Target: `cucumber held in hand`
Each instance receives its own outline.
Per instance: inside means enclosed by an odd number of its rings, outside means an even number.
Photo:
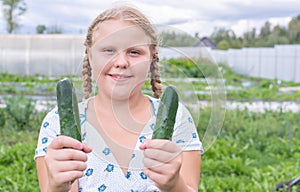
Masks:
[[[68,78],[64,78],[57,83],[57,99],[58,111],[60,119],[61,136],[62,135],[63,135],[71,137],[78,140],[79,141],[81,141],[80,127],[80,123],[78,107],[77,99],[76,95],[75,90],[72,83]]]
[[[156,122],[153,134],[152,139],[164,139],[171,140],[177,112],[179,99],[178,100],[178,95],[174,87],[170,86],[168,86],[163,93],[159,106],[157,116]]]

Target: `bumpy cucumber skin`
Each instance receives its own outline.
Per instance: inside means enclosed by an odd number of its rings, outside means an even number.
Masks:
[[[178,106],[179,98],[175,88],[172,86],[168,86],[163,93],[159,106],[157,116],[156,123],[155,125],[153,134],[152,139],[164,139],[171,140],[172,138],[173,130],[175,122]]]
[[[72,83],[68,78],[64,78],[57,83],[57,101],[58,111],[60,119],[60,123],[61,135],[63,135],[71,137],[78,140],[79,141],[81,141],[80,124],[79,113],[78,108],[78,104],[76,95],[75,90]]]

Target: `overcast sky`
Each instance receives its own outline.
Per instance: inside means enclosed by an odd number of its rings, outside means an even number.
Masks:
[[[115,4],[119,4],[123,2],[134,6],[144,12],[154,24],[167,25],[192,35],[198,32],[200,37],[208,36],[213,32],[215,28],[219,28],[232,29],[238,36],[250,30],[254,27],[259,29],[267,20],[271,22],[273,26],[278,24],[285,27],[290,20],[300,14],[300,0],[204,0],[143,0],[121,1],[99,0],[26,0],[27,6],[27,12],[18,20],[22,25],[17,33],[35,33],[37,25],[42,24],[48,26],[56,25],[62,28],[63,32],[75,34],[80,33],[85,34],[88,26],[99,13]],[[0,34],[6,33],[4,19],[1,10],[0,17]]]

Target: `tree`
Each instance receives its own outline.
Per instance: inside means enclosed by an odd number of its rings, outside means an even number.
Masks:
[[[25,1],[24,0],[0,0],[1,1],[2,1],[3,7],[3,14],[7,24],[7,31],[8,33],[12,33],[20,26],[18,22],[18,17],[24,14],[26,11],[27,10]]]
[[[224,50],[228,50],[230,47],[230,45],[227,40],[224,39],[220,41],[217,45],[217,49]]]
[[[252,30],[244,33],[243,36],[243,46],[246,47],[251,47],[253,46],[256,39],[256,28],[252,28]]]
[[[36,28],[36,33],[39,34],[44,34],[47,29],[45,25],[38,25]]]
[[[264,38],[271,34],[271,23],[268,21],[267,20],[262,28],[261,28],[259,36],[260,38]]]
[[[177,46],[192,46],[196,44],[199,40],[198,38],[194,37],[182,32],[177,32],[171,31],[173,32],[168,31],[164,31],[159,34],[161,41],[162,39],[162,44],[161,46],[165,47],[169,46],[173,47],[172,46],[176,47]]]
[[[300,43],[300,15],[294,18],[289,22],[288,29],[288,35],[289,41],[295,44],[298,43],[296,44]]]
[[[46,28],[47,34],[62,34],[63,32],[63,30],[61,26],[56,24],[57,25],[53,25],[49,26]]]

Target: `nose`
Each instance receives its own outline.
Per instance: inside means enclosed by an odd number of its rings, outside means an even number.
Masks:
[[[113,64],[115,68],[120,68],[123,69],[121,68],[125,69],[128,68],[129,64],[129,63],[126,53],[123,51],[122,51],[117,54],[115,56],[113,60]]]

